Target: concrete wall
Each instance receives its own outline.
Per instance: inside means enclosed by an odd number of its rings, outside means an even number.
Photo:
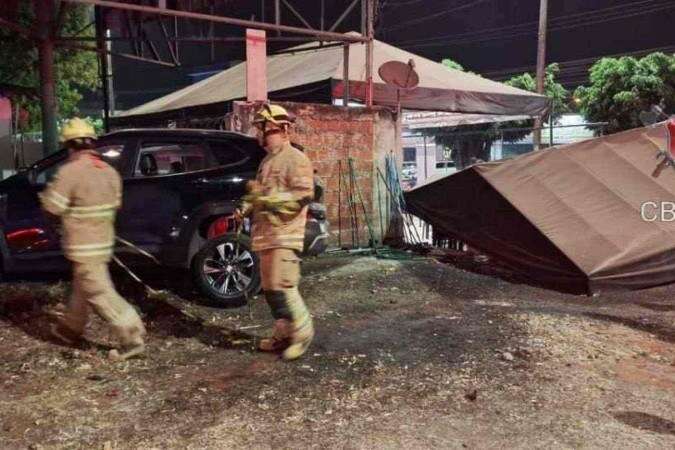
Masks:
[[[376,240],[381,241],[380,228],[380,203],[384,209],[386,198],[386,188],[378,182],[377,167],[383,170],[385,157],[395,146],[394,120],[390,111],[382,108],[347,108],[329,105],[297,103],[281,103],[297,118],[292,140],[303,146],[325,188],[325,201],[331,226],[331,243],[335,245],[340,241],[339,234],[341,228],[342,246],[368,245],[369,234],[366,224],[366,218],[370,221]],[[249,122],[257,106],[241,102],[235,103],[232,114],[226,121],[229,129],[253,134]],[[358,242],[352,242],[351,215],[348,201],[350,189],[355,201],[358,236]],[[349,158],[352,159],[357,190],[349,187]],[[363,207],[358,197],[358,189],[363,199]],[[378,205],[378,187],[381,201]]]

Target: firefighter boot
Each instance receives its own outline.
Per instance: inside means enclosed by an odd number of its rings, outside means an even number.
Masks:
[[[115,348],[109,352],[109,358],[114,361],[121,361],[142,355],[145,351],[144,337],[146,333],[145,328],[137,314],[133,308],[129,307],[124,314],[122,314],[120,322],[112,327],[116,334],[118,335],[123,353],[119,353]]]
[[[260,351],[267,352],[279,352],[285,350],[290,344],[290,336],[292,328],[292,325],[290,321],[286,319],[276,319],[273,334],[270,338],[262,339],[259,343],[258,347]]]
[[[288,307],[293,318],[291,340],[290,346],[283,351],[283,358],[286,360],[293,360],[298,358],[306,352],[314,337],[314,331],[312,319],[306,306],[297,288],[293,288],[286,290],[286,296]]]

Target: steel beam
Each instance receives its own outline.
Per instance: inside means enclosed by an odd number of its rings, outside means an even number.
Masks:
[[[361,0],[354,0],[347,8],[331,27],[328,31],[333,32],[349,14],[354,8]]]
[[[242,36],[228,36],[208,38],[201,38],[197,37],[191,38],[174,38],[167,35],[166,39],[162,40],[152,39],[146,39],[146,42],[155,42],[153,43],[164,42],[203,43],[211,43],[211,41],[218,43],[244,42],[246,39]],[[284,36],[280,37],[269,37],[265,40],[269,42],[297,42],[299,43],[310,42],[314,40],[311,36],[303,37]],[[85,36],[84,37],[74,36],[61,36],[56,38],[57,43],[64,42],[92,42],[97,41],[97,38]],[[129,37],[107,37],[103,40],[110,41],[131,41],[135,38]]]
[[[130,4],[104,0],[61,0],[67,2],[100,6],[110,8],[166,16],[196,20],[210,21],[249,28],[261,29],[271,31],[281,31],[290,33],[314,36],[326,40],[341,42],[367,42],[368,39],[362,36],[356,36],[318,30],[252,21],[229,17],[182,11]]]
[[[318,45],[312,46],[308,46],[300,48],[288,49],[275,52],[270,54],[272,55],[291,54],[314,50],[325,49],[334,47],[338,47],[344,45],[343,43],[333,43],[327,44],[319,43]]]
[[[168,32],[164,23],[164,19],[160,17],[159,21],[161,30],[166,42],[168,50],[173,61],[174,65],[179,65],[179,62],[173,46],[170,40]]]
[[[148,58],[137,56],[132,54],[122,53],[105,50],[103,50],[103,53],[108,54],[115,56],[138,61],[156,64],[168,67],[178,67],[174,64],[163,61],[160,61]],[[89,46],[67,43],[61,43],[60,46],[73,49],[87,51],[100,52],[97,48]]]
[[[308,28],[310,29],[314,29],[296,9],[291,5],[289,1],[285,0],[282,0],[283,4],[285,4],[288,9]]]

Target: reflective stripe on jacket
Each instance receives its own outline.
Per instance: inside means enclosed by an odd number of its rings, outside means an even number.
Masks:
[[[95,151],[82,151],[75,154],[59,169],[54,178],[40,195],[43,209],[49,213],[60,217],[63,225],[62,245],[65,256],[70,260],[78,263],[97,262],[107,262],[111,259],[115,243],[115,229],[114,224],[117,210],[121,207],[122,184],[121,179],[116,170],[102,160]]]
[[[273,248],[286,248],[299,251],[303,251],[307,209],[307,205],[314,196],[313,173],[311,161],[304,153],[288,143],[276,153],[268,153],[260,165],[257,176],[257,180],[261,186],[263,196],[279,195],[298,202],[303,206],[298,213],[290,215],[278,214],[279,223],[275,224],[269,221],[269,215],[259,211],[253,211],[252,246],[253,251],[260,251]]]

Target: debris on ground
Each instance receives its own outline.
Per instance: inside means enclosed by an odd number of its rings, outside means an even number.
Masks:
[[[380,259],[373,256],[328,256],[306,261],[301,289],[313,313],[318,336],[304,359],[289,364],[272,355],[255,352],[256,340],[267,333],[273,322],[262,298],[252,300],[252,317],[245,308],[223,309],[200,303],[198,295],[180,291],[159,299],[148,299],[120,281],[119,290],[139,306],[149,332],[145,357],[111,363],[107,355],[115,345],[106,326],[96,317],[89,323],[83,348],[63,347],[49,337],[50,316],[67,297],[68,283],[6,283],[0,286],[0,436],[1,448],[188,448],[211,449],[234,448],[494,448],[674,448],[675,440],[675,286],[589,298],[563,294],[523,284],[487,261],[456,257],[451,266],[428,259]],[[154,286],[161,287],[160,279],[144,274]]]

